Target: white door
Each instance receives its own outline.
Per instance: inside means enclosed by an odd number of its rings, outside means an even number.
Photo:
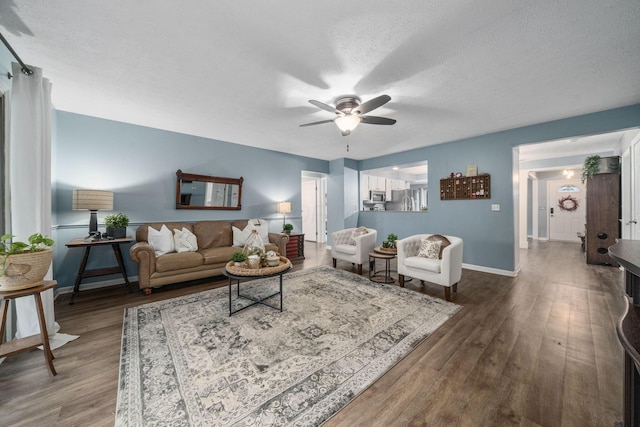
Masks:
[[[322,243],[326,243],[326,217],[325,213],[326,209],[325,198],[326,178],[310,177],[303,176],[301,192],[302,197],[302,231],[305,235],[305,240]]]
[[[548,196],[549,232],[549,240],[575,242],[581,242],[577,233],[585,231],[586,211],[585,188],[579,179],[566,179],[564,180],[552,180],[548,181],[547,192]]]

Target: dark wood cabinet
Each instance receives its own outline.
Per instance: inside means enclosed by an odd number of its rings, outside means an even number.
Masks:
[[[616,238],[620,237],[620,175],[616,173],[595,174],[586,181],[586,263],[619,266],[608,254],[608,248],[616,243]]]
[[[291,260],[304,259],[304,234],[300,233],[291,233],[289,236],[289,240],[286,247],[286,257]]]

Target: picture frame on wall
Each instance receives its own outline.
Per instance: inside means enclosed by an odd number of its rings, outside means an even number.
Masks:
[[[478,172],[477,165],[468,165],[466,168],[466,176],[477,176]]]

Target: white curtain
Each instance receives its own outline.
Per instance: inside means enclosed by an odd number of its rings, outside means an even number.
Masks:
[[[51,237],[51,116],[52,110],[50,97],[51,85],[48,79],[42,77],[42,69],[31,67],[33,74],[27,75],[22,73],[20,64],[13,63],[13,73],[10,109],[11,113],[10,134],[8,147],[10,192],[11,234],[15,235],[17,240],[24,241],[32,234],[38,232]],[[16,299],[16,337],[19,338],[36,334],[40,332],[34,298],[30,296]],[[48,333],[50,337],[57,333],[59,326],[55,321],[53,298],[53,291],[49,290],[42,294]],[[46,278],[52,278],[51,269]]]

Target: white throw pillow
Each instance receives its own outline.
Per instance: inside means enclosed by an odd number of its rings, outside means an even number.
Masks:
[[[269,237],[268,222],[264,220],[256,219],[252,219],[248,221],[249,226],[253,226],[258,232],[264,244],[269,243]]]
[[[157,257],[174,251],[174,243],[173,236],[170,230],[163,224],[159,232],[149,225],[148,229],[148,242],[154,250]]]
[[[198,247],[197,242],[197,237],[190,231],[183,226],[182,230],[174,229],[174,241],[175,251],[179,253],[186,252],[193,252],[197,251]]]
[[[430,259],[439,259],[439,255],[441,243],[440,241],[436,241],[428,240],[428,238],[424,238],[421,240],[421,244],[418,256],[423,257]]]
[[[242,247],[244,246],[253,228],[251,225],[247,225],[243,231],[238,228],[232,225],[233,237],[233,246],[237,246]]]

